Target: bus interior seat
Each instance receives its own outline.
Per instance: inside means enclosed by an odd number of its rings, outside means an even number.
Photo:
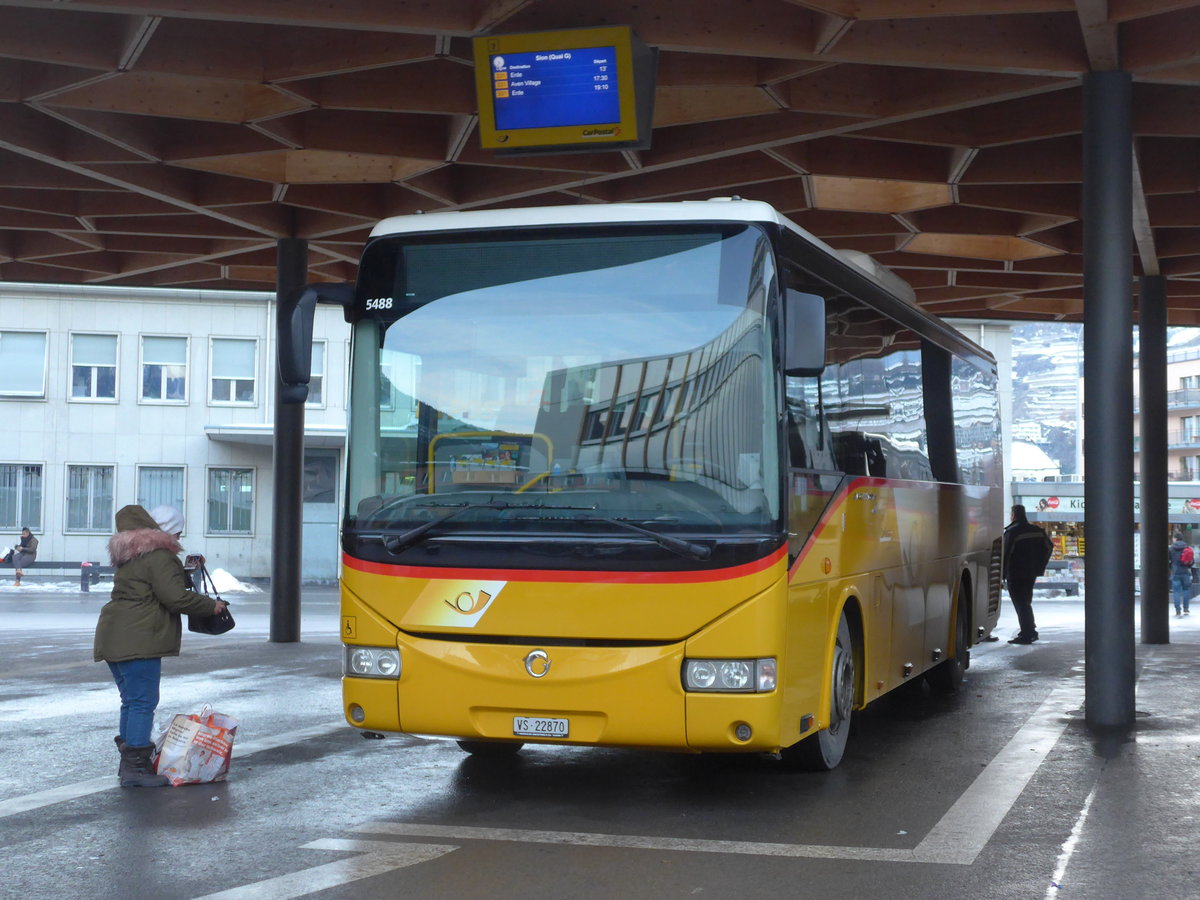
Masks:
[[[875,477],[887,477],[887,462],[882,439],[875,437],[868,437],[865,433],[857,431],[833,433],[832,441],[835,460],[840,470],[851,475],[867,475]]]
[[[803,433],[790,407],[787,412],[787,436],[790,464],[791,468],[809,468],[809,461]]]

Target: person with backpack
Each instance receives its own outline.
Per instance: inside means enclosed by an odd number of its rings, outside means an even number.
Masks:
[[[1193,548],[1185,542],[1181,533],[1177,532],[1173,535],[1174,540],[1169,548],[1170,576],[1175,613],[1177,617],[1190,614],[1189,605],[1192,581],[1192,567],[1195,561]]]
[[[1014,644],[1033,644],[1039,636],[1032,607],[1032,596],[1036,579],[1044,574],[1053,551],[1053,543],[1042,528],[1028,521],[1025,506],[1019,504],[1011,506],[1011,523],[1005,530],[1003,536],[1003,574],[1019,624],[1019,634],[1008,642]]]

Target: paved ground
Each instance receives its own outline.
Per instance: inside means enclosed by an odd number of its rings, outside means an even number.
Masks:
[[[1126,739],[1098,740],[1083,726],[1083,604],[1075,599],[1037,602],[1042,642],[1030,648],[997,643],[977,647],[965,690],[948,699],[916,691],[878,703],[860,717],[846,762],[829,775],[795,775],[759,758],[713,759],[584,748],[527,748],[516,762],[497,764],[463,756],[453,743],[406,736],[367,741],[340,722],[336,591],[306,588],[301,643],[268,643],[268,594],[231,595],[239,628],[222,638],[187,636],[183,656],[166,662],[161,714],[193,710],[206,701],[242,719],[233,770],[224,784],[155,790],[121,790],[114,786],[116,693],[103,666],[90,662],[92,628],[104,595],[13,588],[0,582],[0,831],[0,898],[393,897],[403,898],[764,897],[1180,898],[1200,896],[1193,837],[1200,812],[1200,681],[1196,677],[1200,615],[1172,621],[1172,645],[1139,647],[1138,729]],[[1000,631],[1007,638],[1015,625],[1007,610]]]

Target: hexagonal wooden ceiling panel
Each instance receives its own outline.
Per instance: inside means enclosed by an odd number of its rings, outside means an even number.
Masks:
[[[337,0],[0,0],[0,280],[272,289],[277,238],[307,238],[312,279],[348,280],[369,227],[381,217],[424,210],[699,198],[733,194],[769,202],[832,245],[868,252],[912,283],[921,304],[940,315],[1077,319],[1082,312],[1081,77],[1090,71],[1124,67],[1134,79],[1135,272],[1167,275],[1171,323],[1200,325],[1200,0],[661,0],[634,3],[615,0]],[[628,24],[660,52],[652,149],[638,152],[499,159],[479,147],[469,38],[479,34]]]

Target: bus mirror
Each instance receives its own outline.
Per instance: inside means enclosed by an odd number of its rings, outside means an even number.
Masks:
[[[787,289],[785,296],[784,321],[785,326],[784,359],[785,374],[789,376],[811,376],[821,374],[825,366],[825,299],[818,295]]]
[[[278,333],[278,350],[277,359],[279,378],[283,387],[280,396],[284,403],[303,403],[307,398],[312,362],[312,338],[316,302],[332,303],[349,307],[353,301],[354,285],[338,283],[334,284],[310,284],[296,297],[289,302],[281,302],[277,321]]]

